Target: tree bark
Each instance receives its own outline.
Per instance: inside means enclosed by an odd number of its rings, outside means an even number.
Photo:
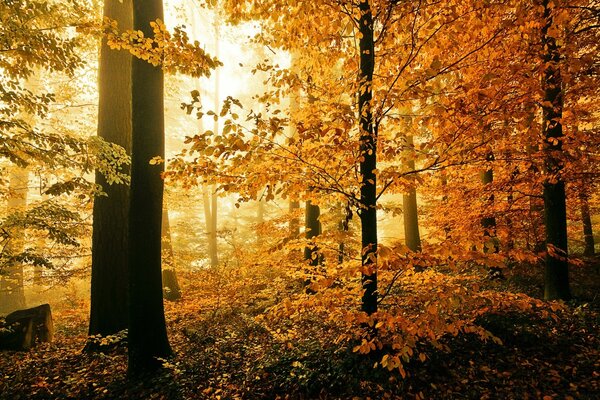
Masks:
[[[15,262],[8,266],[6,272],[0,278],[0,314],[5,314],[25,307],[26,301],[24,291],[24,277],[23,264],[19,262]],[[25,210],[27,203],[27,195],[29,178],[29,174],[26,169],[15,166],[10,170],[9,181],[8,206],[8,213],[12,213]],[[9,234],[8,242],[5,249],[9,254],[16,255],[22,253],[24,245],[24,234],[23,229],[19,227],[15,227]]]
[[[105,178],[100,172],[96,172],[96,183],[100,185],[107,196],[95,197],[93,211],[91,294],[91,301],[89,335],[111,335],[127,328],[128,320],[127,304],[128,290],[127,276],[128,250],[129,186],[122,184],[108,184]],[[130,155],[131,151],[131,55],[124,51],[111,50],[104,39],[100,50],[99,73],[99,83],[98,136],[109,142],[122,146]],[[133,13],[131,0],[106,0],[104,4],[104,16],[116,20],[120,29],[131,29],[133,25]]]
[[[161,270],[161,223],[162,217],[163,183],[161,176],[163,164],[151,165],[150,160],[157,156],[164,158],[164,115],[163,70],[135,57],[132,63],[132,150],[131,177],[131,200],[129,234],[130,251],[129,274],[130,302],[129,300],[128,375],[134,377],[149,373],[161,367],[161,362],[158,358],[168,357],[172,354],[167,336],[164,312]],[[163,18],[163,6],[161,0],[146,1],[134,0],[134,29],[142,31],[146,37],[152,37],[153,33],[149,22]]]
[[[175,260],[171,238],[170,221],[169,223],[168,209],[165,204],[162,213],[162,223],[161,230],[162,262],[163,264],[162,273],[163,295],[166,300],[173,301],[180,300],[182,297],[181,290],[177,278]]]
[[[217,220],[217,202],[216,195],[205,185],[203,188],[203,198],[205,221],[206,226],[207,244],[210,262],[210,267],[215,267],[218,265]]]
[[[483,249],[484,253],[498,253],[500,249],[496,232],[497,222],[493,211],[488,211],[484,210],[484,214],[481,219],[481,226],[483,229],[483,234],[484,238]],[[481,174],[481,180],[484,188],[487,186],[492,184],[494,180],[494,176],[493,169],[490,167]],[[491,267],[489,273],[492,278],[502,278],[502,270],[497,267]],[[495,198],[493,192],[487,199],[487,208],[493,209]],[[490,162],[494,160],[494,155],[490,152],[485,159]]]
[[[595,253],[595,245],[593,233],[593,229],[590,210],[588,197],[584,193],[580,197],[581,204],[580,207],[581,217],[583,226],[584,244],[584,256],[593,256]]]
[[[345,207],[344,204],[340,202],[338,205],[339,214],[338,217],[338,230],[342,235],[342,236],[338,244],[338,264],[342,264],[344,262],[346,249],[344,240],[349,230],[350,225],[350,221],[352,217],[350,205],[348,203]]]
[[[309,265],[314,266],[321,264],[321,258],[318,253],[318,246],[310,240],[321,234],[321,224],[319,220],[320,216],[320,206],[312,204],[310,200],[306,202],[305,215],[305,235],[308,243],[304,251],[304,258],[308,261]]]
[[[261,246],[263,242],[264,236],[262,229],[262,225],[265,221],[265,202],[261,195],[261,198],[257,199],[256,206],[257,204],[256,227],[257,227],[256,232],[256,242],[257,246]]]
[[[484,252],[487,253],[491,252],[496,253],[500,251],[497,243],[496,230],[496,218],[494,214],[489,211],[484,211],[484,214],[481,219],[481,225],[484,231],[484,236],[486,240],[484,244]],[[481,175],[481,180],[484,188],[493,183],[494,179],[493,168],[487,168]],[[492,208],[495,200],[493,192],[487,199],[487,207]],[[486,156],[487,161],[493,161],[495,156],[491,153]]]
[[[299,201],[295,200],[290,200],[289,205],[289,212],[291,216],[289,224],[290,235],[290,239],[295,239],[299,238],[300,234],[300,223],[299,219],[296,215],[300,207]]]
[[[549,30],[553,24],[552,10],[550,6],[550,0],[542,0],[544,11],[544,23],[542,30],[543,60],[545,64],[545,68],[542,80],[542,89],[544,93],[543,106],[543,135],[545,139],[545,161],[546,171],[549,177],[544,183],[543,195],[544,199],[544,217],[546,232],[546,242],[547,248],[546,257],[544,298],[548,300],[558,299],[567,300],[571,298],[569,286],[566,209],[565,183],[560,173],[562,167],[559,156],[562,151],[562,142],[563,134],[561,121],[563,105],[563,97],[562,80],[560,68],[560,52],[555,38],[549,34]]]
[[[362,273],[361,279],[364,290],[361,309],[369,315],[377,311],[377,258],[376,177],[375,172],[377,165],[376,153],[377,149],[377,137],[374,127],[372,109],[372,86],[375,60],[374,55],[374,49],[373,16],[369,0],[362,0],[359,6],[360,13],[359,28],[360,36],[359,41],[360,61],[359,84],[359,96],[358,100],[360,133],[360,153],[361,157],[359,167],[361,179],[359,216],[361,221]]]
[[[408,193],[403,194],[403,219],[405,239],[406,246],[413,252],[421,252],[421,242],[419,229],[418,212],[416,187],[412,185],[408,192]],[[413,136],[407,136],[407,144],[410,152],[407,164],[407,171],[415,171],[414,148]]]

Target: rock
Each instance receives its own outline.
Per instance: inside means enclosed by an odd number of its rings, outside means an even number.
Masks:
[[[6,316],[3,321],[0,321],[0,349],[5,350],[26,350],[34,346],[38,343],[51,341],[53,337],[53,325],[50,304],[44,304],[33,308],[18,310]]]
[[[175,271],[172,269],[164,269],[162,272],[163,296],[166,300],[171,301],[176,301],[181,299],[182,295]]]

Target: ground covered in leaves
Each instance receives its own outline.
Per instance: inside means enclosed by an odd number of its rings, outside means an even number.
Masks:
[[[504,343],[484,342],[465,334],[446,339],[442,350],[423,343],[418,350],[428,355],[424,361],[413,360],[406,367],[408,376],[403,380],[398,373],[372,367],[378,355],[366,356],[353,353],[351,349],[316,337],[325,334],[316,320],[314,332],[308,327],[303,336],[285,344],[273,339],[273,333],[255,318],[261,307],[238,302],[233,305],[205,308],[199,298],[201,291],[191,291],[181,303],[166,305],[170,338],[176,357],[165,362],[165,371],[145,381],[131,382],[126,381],[126,355],[124,342],[117,338],[108,352],[87,354],[81,351],[86,343],[85,306],[55,311],[56,337],[54,343],[42,345],[28,352],[4,352],[0,358],[0,399],[88,398],[202,399],[347,398],[410,398],[571,399],[600,398],[600,297],[597,293],[599,273],[595,268],[580,271],[573,285],[576,298],[559,313],[559,320],[534,318],[529,315],[514,313],[486,315],[478,322]],[[503,290],[516,289],[529,291],[531,295],[539,295],[539,278],[524,274],[499,283]]]

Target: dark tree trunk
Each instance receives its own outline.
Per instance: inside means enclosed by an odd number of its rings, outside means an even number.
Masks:
[[[440,178],[442,189],[442,202],[446,207],[448,204],[448,178],[445,170],[440,170]],[[443,226],[442,226],[444,233],[444,239],[446,240],[450,239],[451,235],[451,228],[449,223],[444,220]]]
[[[164,132],[163,73],[160,67],[156,67],[135,57],[132,64],[132,154],[131,177],[131,201],[129,235],[130,249],[129,276],[130,299],[129,303],[128,374],[133,377],[151,372],[161,367],[161,361],[157,359],[167,357],[172,354],[167,336],[164,312],[161,270],[161,226],[163,193],[162,164],[150,165],[150,160],[156,156],[164,157]],[[149,22],[163,18],[162,0],[146,1],[134,0],[134,29],[142,31],[148,37],[154,36]]]
[[[403,210],[404,224],[405,244],[413,252],[421,252],[421,244],[418,219],[417,194],[416,189],[412,188],[408,193],[403,195]]]
[[[488,253],[489,252],[497,253],[499,249],[496,243],[496,217],[490,209],[489,211],[484,211],[484,215],[481,219],[481,225],[484,231],[484,236],[486,240],[484,244],[484,252]],[[489,168],[484,171],[481,175],[481,180],[484,188],[493,183],[494,178],[493,169]],[[493,208],[495,198],[493,193],[487,197],[487,208]],[[494,157],[492,153],[490,153],[486,157],[487,161],[493,161]]]
[[[506,223],[508,235],[506,246],[507,250],[513,250],[515,247],[515,233],[513,219],[511,212],[513,208],[515,202],[514,193],[514,182],[517,177],[519,173],[518,168],[514,168],[511,174],[508,188],[507,205],[508,212],[506,218]],[[508,153],[508,157],[510,161],[510,153]]]
[[[182,299],[182,293],[177,278],[175,260],[171,238],[170,225],[167,206],[164,206],[162,213],[162,225],[161,229],[162,245],[162,265],[163,263],[162,273],[163,295],[166,300],[175,301]]]
[[[417,196],[416,187],[412,186],[408,193],[403,194],[403,219],[405,239],[406,246],[413,252],[421,252],[421,242],[419,228],[418,215]],[[415,171],[414,149],[413,136],[407,137],[408,150],[409,154],[407,165],[407,171]]]
[[[350,223],[352,217],[352,213],[349,203],[345,207],[342,202],[338,206],[340,211],[339,215],[338,230],[342,235],[341,239],[338,245],[338,263],[340,264],[344,262],[345,254],[345,245],[344,240],[346,235],[349,231]]]
[[[108,184],[102,173],[96,172],[96,181],[108,195],[95,197],[93,212],[91,293],[91,305],[89,329],[89,335],[111,335],[127,328],[128,318],[127,306],[128,286],[127,279],[128,247],[129,189],[125,184]],[[98,136],[109,142],[122,146],[130,155],[131,149],[131,57],[127,52],[111,50],[104,40],[100,51],[99,72],[99,85]],[[120,29],[131,29],[133,25],[133,13],[131,0],[106,0],[104,4],[104,15],[117,21]]]
[[[569,286],[566,210],[565,182],[560,174],[562,167],[560,159],[563,134],[561,121],[563,105],[563,96],[562,81],[560,69],[560,54],[556,39],[549,34],[549,30],[553,24],[552,11],[548,0],[543,0],[542,4],[544,8],[544,25],[542,29],[543,60],[545,64],[545,68],[542,80],[542,88],[544,92],[543,111],[543,134],[545,138],[545,158],[546,170],[549,177],[544,183],[543,195],[544,199],[544,217],[546,232],[546,243],[547,247],[545,277],[545,289],[544,298],[548,300],[557,299],[568,300],[571,296]]]
[[[493,193],[487,197],[487,205],[488,211],[484,211],[484,214],[481,219],[481,225],[483,229],[484,242],[483,247],[484,253],[498,253],[500,250],[496,233],[496,229],[497,225],[495,216],[492,209],[494,205],[495,198]],[[489,168],[482,173],[481,178],[484,189],[487,186],[492,184],[494,179],[493,169]],[[498,278],[502,277],[502,270],[497,267],[491,267],[489,271],[490,276],[494,278]],[[489,153],[486,158],[490,162],[494,160],[494,156],[493,153]]]
[[[360,207],[359,214],[361,222],[362,266],[362,275],[361,279],[364,290],[361,309],[369,315],[377,311],[377,256],[376,179],[375,171],[377,164],[376,154],[377,148],[377,139],[373,121],[372,106],[372,85],[375,61],[374,52],[373,16],[369,0],[360,1],[359,40],[360,61],[359,84],[359,105],[360,143],[360,175],[362,179],[360,191]]]
[[[321,234],[320,211],[320,206],[311,204],[311,200],[306,202],[305,217],[305,233],[308,243],[306,247],[305,246],[304,256],[311,266],[318,266],[322,261],[319,255],[317,246],[311,240]]]
[[[299,219],[296,214],[297,214],[300,207],[299,201],[295,200],[291,200],[289,203],[289,210],[291,217],[289,224],[290,235],[290,239],[295,239],[299,238],[300,234],[300,223]]]
[[[256,243],[258,247],[262,246],[264,237],[263,226],[265,219],[265,202],[262,197],[257,200],[257,204],[256,227],[257,225],[256,234]]]
[[[580,209],[581,213],[581,217],[583,226],[584,244],[585,244],[584,251],[584,256],[593,256],[595,253],[595,246],[593,233],[593,229],[589,204],[588,197],[584,194],[580,195],[581,204]]]

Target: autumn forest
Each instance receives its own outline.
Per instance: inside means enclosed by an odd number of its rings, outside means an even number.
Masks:
[[[600,106],[600,0],[0,0],[0,399],[600,399]]]

